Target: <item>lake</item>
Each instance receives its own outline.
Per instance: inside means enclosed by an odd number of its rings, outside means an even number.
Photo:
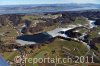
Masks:
[[[52,41],[53,37],[46,32],[41,32],[43,33],[40,33],[32,35],[22,35],[17,37],[16,40],[17,43],[21,43],[22,45],[27,44],[34,44],[43,43],[47,42]]]
[[[91,20],[87,20],[89,21],[90,28],[91,28],[95,27],[100,26],[100,19],[95,19]]]

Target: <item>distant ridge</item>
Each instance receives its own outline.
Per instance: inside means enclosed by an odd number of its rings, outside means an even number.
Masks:
[[[78,4],[73,3],[69,4],[37,4],[31,5],[33,4],[25,5],[4,5],[0,6],[0,14],[7,14],[20,13],[30,13],[39,12],[37,13],[46,12],[52,12],[65,11],[76,11],[85,10],[89,10],[94,9],[95,11],[95,9],[99,10],[100,8],[100,4]]]

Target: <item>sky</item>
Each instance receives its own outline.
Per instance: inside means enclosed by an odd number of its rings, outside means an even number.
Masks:
[[[0,5],[15,5],[28,4],[56,4],[69,3],[81,3],[79,4],[89,3],[100,4],[100,0],[0,0]]]

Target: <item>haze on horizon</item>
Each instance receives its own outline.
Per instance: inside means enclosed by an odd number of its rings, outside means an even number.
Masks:
[[[100,0],[0,0],[0,5],[17,5],[30,4],[58,4],[69,3],[73,3],[84,4],[89,3],[96,4],[100,4]]]

